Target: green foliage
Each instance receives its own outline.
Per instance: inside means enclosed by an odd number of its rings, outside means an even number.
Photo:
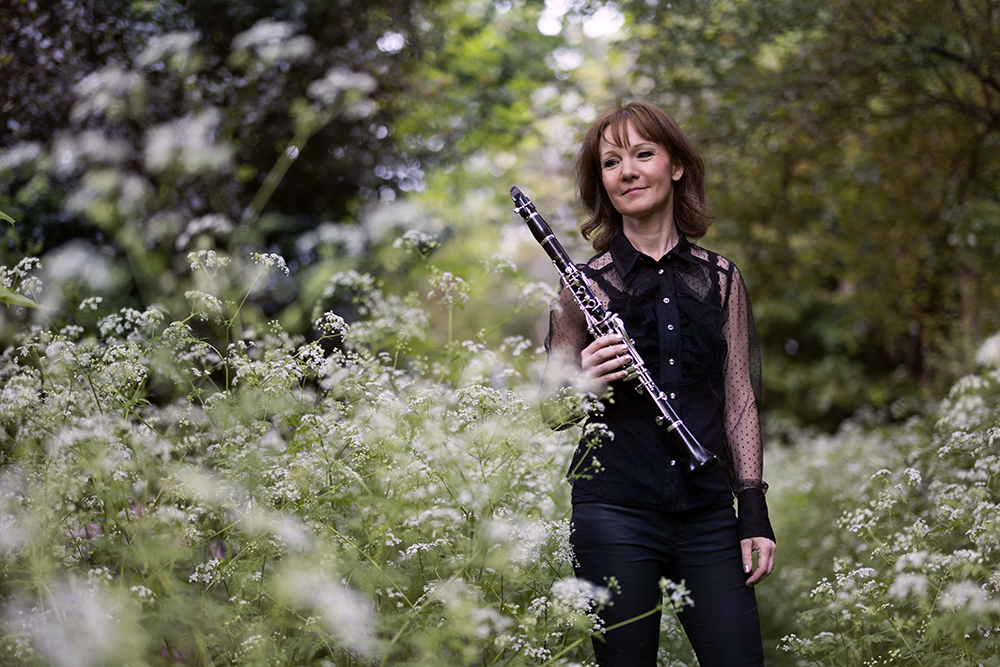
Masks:
[[[0,286],[0,303],[4,303],[8,306],[14,306],[34,308],[37,307],[37,303],[13,291],[6,287]]]
[[[37,300],[41,286],[38,280],[32,275],[32,271],[38,264],[37,260],[29,258],[20,262],[14,267],[9,269],[5,266],[0,267],[0,303],[4,303],[7,307],[24,308],[38,308]]]
[[[533,30],[538,8],[531,3],[435,2],[416,5],[387,2],[303,3],[214,2],[130,8],[111,3],[121,16],[100,25],[115,36],[141,20],[146,39],[119,44],[109,37],[106,53],[87,53],[73,40],[72,71],[78,82],[50,105],[51,115],[9,123],[10,134],[0,136],[0,207],[16,212],[19,223],[5,236],[8,264],[26,255],[98,250],[104,270],[59,276],[58,292],[70,300],[97,295],[137,310],[159,303],[172,313],[184,312],[187,292],[205,291],[190,282],[187,257],[191,252],[220,251],[237,263],[217,276],[237,292],[247,255],[265,248],[286,258],[298,271],[253,308],[278,318],[289,332],[305,333],[317,299],[330,297],[329,307],[352,319],[350,295],[327,293],[330,276],[352,269],[407,287],[396,294],[427,293],[434,278],[425,268],[431,247],[414,254],[397,245],[404,230],[424,234],[436,244],[458,237],[434,258],[442,273],[456,275],[484,262],[512,262],[489,225],[510,218],[510,209],[489,201],[499,165],[513,167],[515,146],[533,131],[533,115],[551,112],[556,102],[533,104],[530,93],[537,85],[559,83],[545,56],[559,42]],[[470,283],[469,287],[493,298],[441,305],[441,319],[451,322],[462,308],[468,316],[425,343],[425,352],[466,338],[498,345],[508,335],[534,335],[534,317],[513,312],[514,324],[495,301],[513,302],[527,283],[521,278]],[[11,53],[9,86],[22,86],[18,66],[39,50],[51,59],[46,34],[65,30],[60,16],[44,16],[27,4],[19,6],[9,22],[28,36],[2,46]],[[464,183],[456,198],[442,192],[415,197],[432,179],[424,170],[454,162],[471,152],[494,163]],[[24,99],[43,105],[42,91],[28,85]],[[54,315],[74,324],[80,315],[70,311]],[[104,5],[86,20],[101,21]],[[392,207],[402,192],[414,195]],[[488,311],[485,324],[475,316]]]
[[[631,37],[620,45],[632,53],[637,72],[619,87],[621,95],[651,96],[676,113],[707,159],[710,198],[720,217],[707,242],[732,255],[749,279],[765,352],[769,405],[830,430],[862,405],[886,406],[919,390],[940,392],[974,365],[975,346],[1000,324],[997,312],[1000,229],[996,226],[999,130],[995,120],[997,43],[987,18],[998,9],[995,0],[943,4],[918,1],[844,0],[830,4],[746,0],[680,1],[668,3],[627,2],[622,5],[630,17]]]
[[[537,89],[560,83],[547,60],[562,40],[541,35],[536,29],[537,7],[529,3],[505,3],[501,11],[499,3],[463,2],[453,6],[434,41],[422,78],[414,82],[409,94],[398,99],[406,104],[396,129],[404,136],[420,137],[430,154],[423,161],[428,167],[440,162],[432,156],[470,155],[479,150],[513,150],[532,131],[537,117],[532,95]]]
[[[793,605],[798,615],[773,616],[764,623],[772,644],[781,636],[780,649],[800,658],[793,664],[824,665],[884,664],[891,665],[1000,665],[1000,460],[997,456],[997,441],[1000,436],[1000,333],[987,340],[978,356],[984,370],[960,380],[941,403],[903,425],[879,426],[873,414],[868,425],[847,423],[833,436],[798,436],[794,450],[770,451],[768,476],[773,482],[769,498],[779,540],[779,569],[760,591],[762,607],[777,610]]]
[[[89,293],[115,297],[119,305],[163,304],[169,310],[180,310],[189,284],[180,279],[188,253],[219,249],[241,258],[265,244],[271,221],[260,217],[284,175],[312,137],[334,121],[358,121],[373,113],[375,80],[367,74],[332,68],[310,83],[307,89],[287,102],[295,116],[279,148],[270,154],[271,165],[258,184],[240,174],[248,156],[240,144],[261,120],[231,96],[250,103],[260,88],[291,86],[286,71],[309,56],[315,46],[289,24],[263,20],[233,40],[233,55],[240,78],[221,88],[209,81],[214,75],[195,32],[158,34],[128,62],[109,65],[87,75],[75,89],[76,98],[69,115],[79,127],[57,134],[50,142],[22,142],[5,151],[0,166],[0,183],[12,192],[12,201],[23,211],[54,205],[61,209],[61,217],[86,222],[92,229],[74,239],[72,231],[58,240],[69,248],[99,247],[112,261],[113,269],[127,272],[126,286],[96,280],[85,271],[77,279]],[[22,215],[25,226],[37,221]],[[172,103],[178,99],[179,108],[171,114]],[[49,228],[43,215],[39,228]],[[12,239],[21,240],[19,226]]]

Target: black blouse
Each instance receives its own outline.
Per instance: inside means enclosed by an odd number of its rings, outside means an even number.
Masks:
[[[665,427],[657,425],[658,410],[648,395],[636,392],[637,380],[616,381],[597,407],[592,403],[568,474],[573,484],[573,503],[599,501],[674,512],[731,502],[733,492],[739,500],[739,538],[762,536],[774,539],[764,499],[761,431],[758,410],[761,388],[761,365],[758,339],[745,285],[736,266],[726,258],[689,243],[684,236],[669,253],[657,261],[637,251],[620,231],[607,251],[595,256],[582,269],[606,307],[620,316],[651,376],[699,442],[723,461],[690,479]],[[550,315],[550,329],[546,342],[548,361],[543,380],[543,414],[554,428],[565,427],[574,419],[556,398],[580,376],[580,353],[592,340],[582,312],[570,292],[564,288]]]

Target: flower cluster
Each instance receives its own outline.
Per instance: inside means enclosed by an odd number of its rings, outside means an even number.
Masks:
[[[827,558],[810,590],[802,590],[797,630],[784,636],[780,647],[814,664],[989,664],[1000,656],[1000,464],[996,451],[1000,436],[996,414],[1000,408],[1000,370],[993,360],[991,337],[979,355],[986,368],[959,380],[933,413],[905,424],[868,430],[846,424],[836,436],[824,436],[799,443],[796,454],[779,456],[769,497],[781,533],[781,521],[788,521],[787,535],[811,535],[795,547],[808,554],[812,568]],[[829,517],[829,510],[840,511],[839,530],[831,533],[808,524]],[[781,517],[782,505],[809,509],[793,517]],[[843,473],[831,478],[831,468]]]

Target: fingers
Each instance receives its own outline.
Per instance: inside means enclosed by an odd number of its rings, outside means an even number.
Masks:
[[[604,383],[609,383],[625,378],[628,374],[628,369],[631,359],[627,354],[628,348],[623,342],[623,338],[618,334],[607,334],[596,339],[581,352],[581,365],[586,374],[594,380]]]
[[[742,539],[740,542],[742,556],[743,572],[748,575],[750,574],[752,567],[753,560],[752,551],[753,550],[752,543],[752,539]]]
[[[746,582],[747,587],[752,587],[761,581],[773,571],[776,551],[776,545],[774,541],[764,537],[754,537],[741,540],[741,548],[744,572],[750,575]],[[753,570],[752,557],[753,552],[757,552],[757,567]]]

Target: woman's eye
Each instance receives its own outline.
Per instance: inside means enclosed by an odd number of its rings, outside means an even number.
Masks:
[[[613,159],[609,159],[604,162],[603,165],[604,168],[611,168],[617,165],[617,160]]]
[[[646,157],[650,157],[653,155],[652,151],[641,151],[638,155],[638,157],[642,158]]]

